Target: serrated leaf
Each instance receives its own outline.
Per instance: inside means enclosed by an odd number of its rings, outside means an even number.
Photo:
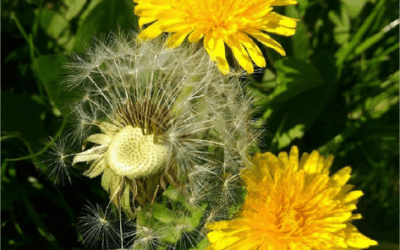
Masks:
[[[345,9],[342,4],[340,8],[340,13],[338,13],[333,10],[329,11],[328,16],[331,21],[335,24],[334,31],[334,35],[335,41],[339,44],[343,46],[348,43],[350,36],[350,18],[348,13],[346,9]]]
[[[173,244],[177,242],[181,238],[182,234],[182,230],[178,230],[170,225],[170,227],[166,228],[161,236],[162,241],[167,243],[171,243]]]
[[[154,217],[159,221],[163,223],[168,223],[166,224],[176,221],[177,217],[176,219],[175,213],[163,205],[158,203],[154,203],[152,206],[152,212]]]
[[[184,231],[190,232],[200,225],[201,220],[206,207],[207,207],[207,204],[202,205],[204,206],[198,207],[192,206],[191,211],[191,215],[187,220],[187,225],[190,225],[190,227],[186,228],[186,230]]]

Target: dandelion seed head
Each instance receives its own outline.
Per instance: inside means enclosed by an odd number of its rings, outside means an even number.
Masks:
[[[98,40],[83,56],[78,56],[67,66],[71,71],[65,82],[66,86],[81,93],[81,98],[76,102],[72,113],[73,127],[69,141],[77,144],[83,149],[74,156],[72,164],[85,166],[84,175],[90,178],[101,176],[101,184],[108,193],[111,202],[133,220],[136,228],[130,235],[133,239],[131,249],[153,249],[159,246],[174,247],[174,243],[168,242],[162,237],[166,233],[152,224],[141,224],[137,216],[139,206],[147,210],[143,213],[146,221],[154,217],[151,207],[162,200],[167,200],[167,209],[172,209],[178,219],[179,215],[192,216],[187,210],[200,211],[206,201],[211,204],[209,210],[229,206],[232,201],[236,202],[235,185],[237,178],[226,179],[227,185],[224,192],[222,176],[237,176],[248,155],[248,145],[255,141],[250,119],[252,98],[244,93],[242,84],[237,76],[223,77],[214,63],[209,61],[207,52],[192,45],[171,49],[164,48],[162,39],[136,44],[136,34],[131,33],[127,35],[117,34],[112,35],[105,41]],[[91,234],[100,235],[113,232],[112,221],[93,215]],[[198,238],[193,238],[188,227],[189,221],[180,221],[182,237],[194,245]],[[164,195],[163,191],[172,186],[177,194]]]
[[[134,128],[128,125],[117,133],[113,138],[109,145],[105,156],[109,166],[117,175],[124,176],[131,176],[134,178],[138,178],[151,175],[159,171],[159,169],[165,161],[166,156],[168,152],[168,148],[162,145],[154,144],[154,135],[143,135],[141,128]]]

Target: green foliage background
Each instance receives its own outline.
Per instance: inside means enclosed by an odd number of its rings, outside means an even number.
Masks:
[[[359,212],[363,214],[364,219],[354,222],[360,231],[381,243],[376,249],[398,249],[399,227],[399,2],[392,0],[299,0],[299,5],[276,9],[280,12],[300,20],[295,36],[288,38],[274,36],[286,49],[288,56],[283,58],[273,51],[264,48],[264,54],[268,60],[268,66],[254,75],[255,82],[249,84],[248,89],[258,97],[255,118],[258,127],[265,129],[260,150],[277,153],[283,150],[288,151],[291,145],[298,145],[302,153],[318,149],[326,156],[332,153],[335,157],[333,172],[349,164],[353,169],[351,183],[366,193],[359,203]],[[36,0],[3,0],[1,4],[2,37],[1,152],[1,241],[2,249],[83,249],[75,229],[77,218],[87,201],[105,203],[108,197],[100,187],[99,177],[93,180],[81,177],[78,171],[73,177],[73,185],[53,185],[54,180],[42,174],[49,144],[46,138],[59,136],[68,126],[67,116],[72,93],[66,92],[60,84],[66,72],[62,65],[67,62],[67,56],[73,53],[82,54],[95,38],[105,38],[110,31],[123,32],[135,30],[137,21],[133,14],[134,4],[128,0],[64,0],[60,1]]]

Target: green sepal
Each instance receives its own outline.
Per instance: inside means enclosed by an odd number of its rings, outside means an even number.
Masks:
[[[124,190],[121,199],[121,206],[127,217],[131,219],[135,217],[135,213],[131,210],[130,193],[130,189],[129,184],[128,184],[124,186]]]

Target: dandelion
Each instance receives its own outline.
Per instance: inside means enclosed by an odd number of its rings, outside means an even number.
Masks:
[[[91,179],[101,175],[101,185],[108,192],[110,201],[121,211],[136,224],[136,232],[130,234],[134,238],[132,248],[153,248],[157,246],[173,246],[180,237],[166,237],[170,230],[165,218],[159,216],[158,209],[171,214],[187,214],[188,218],[195,216],[199,221],[204,211],[204,202],[210,203],[208,209],[215,207],[228,207],[236,196],[232,194],[223,199],[218,198],[219,191],[212,187],[222,186],[222,176],[238,176],[242,165],[247,164],[247,155],[256,135],[252,129],[250,117],[252,98],[243,92],[243,87],[239,77],[223,77],[209,59],[206,52],[191,45],[172,50],[163,48],[164,40],[136,43],[137,35],[132,33],[128,35],[111,35],[106,42],[99,41],[83,56],[76,56],[76,60],[67,66],[70,70],[66,83],[68,88],[80,90],[81,98],[72,105],[73,129],[71,133],[71,142],[80,144],[80,152],[75,153],[72,164],[77,167],[83,165],[87,167],[83,174]],[[187,219],[185,223],[195,223],[190,229],[202,224],[196,219]],[[239,180],[232,177],[227,185],[238,186]],[[181,238],[187,237],[188,229],[183,225]],[[176,193],[168,192],[172,188]],[[195,245],[191,237],[190,244]],[[235,190],[227,186],[227,190]],[[137,214],[144,213],[144,217]]]
[[[117,218],[112,215],[110,209],[103,210],[97,203],[96,206],[89,204],[84,207],[84,211],[78,219],[77,228],[79,233],[81,233],[83,242],[84,245],[92,249],[111,249],[116,248],[120,246],[120,236],[121,234]]]
[[[51,145],[46,153],[46,159],[41,162],[47,166],[44,170],[44,172],[47,176],[48,179],[53,178],[55,184],[61,183],[63,186],[68,180],[68,183],[72,184],[72,180],[70,175],[72,170],[71,165],[71,158],[75,155],[71,152],[67,152],[70,150],[64,145],[68,142],[66,134],[56,139],[51,138],[46,142]]]
[[[329,169],[333,160],[332,156],[325,158],[315,151],[310,154],[304,153],[299,161],[297,147],[292,147],[290,154],[282,152],[277,157],[271,153],[256,154],[253,160],[253,166],[242,171],[241,176],[245,183],[248,193],[240,211],[234,217],[231,221],[222,221],[211,223],[206,227],[212,230],[207,236],[212,244],[206,249],[345,249],[363,249],[373,245],[377,245],[376,241],[370,239],[360,233],[352,224],[352,220],[361,218],[361,214],[351,214],[356,208],[357,199],[363,195],[362,191],[350,191],[354,186],[345,183],[350,179],[351,167],[345,167],[332,176],[329,176]]]
[[[139,34],[139,39],[146,40],[155,38],[163,32],[175,33],[165,42],[168,47],[173,48],[179,46],[188,37],[189,42],[196,42],[203,38],[203,44],[211,59],[216,63],[223,74],[227,74],[229,70],[229,64],[226,58],[225,44],[229,47],[240,66],[250,73],[254,73],[254,67],[252,61],[259,67],[266,67],[266,62],[260,49],[253,40],[257,40],[264,45],[275,50],[285,57],[285,51],[279,43],[264,32],[271,32],[279,35],[290,36],[294,34],[297,20],[272,12],[274,6],[283,6],[297,4],[296,0],[237,0],[185,1],[177,0],[155,1],[133,0],[136,4],[134,13],[140,17],[139,22],[140,28],[148,24],[150,25]]]

